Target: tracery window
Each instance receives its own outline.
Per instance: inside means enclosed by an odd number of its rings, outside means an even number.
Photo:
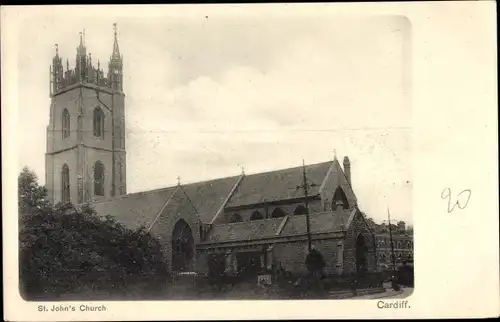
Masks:
[[[98,196],[104,196],[104,189],[105,169],[103,164],[101,161],[97,161],[94,166],[94,194]]]
[[[272,218],[275,218],[284,217],[285,215],[284,211],[280,208],[279,207],[274,209],[271,215]]]
[[[61,197],[61,201],[64,202],[69,202],[70,200],[70,184],[69,167],[65,164],[64,164],[61,171],[61,193],[62,193]]]
[[[250,220],[260,220],[264,218],[262,214],[258,211],[254,211],[251,215]]]
[[[70,128],[70,116],[69,112],[66,108],[63,110],[62,117],[62,138],[65,139],[69,137],[71,129]]]
[[[105,119],[105,117],[104,112],[99,108],[101,107],[97,107],[94,109],[93,116],[93,134],[94,136],[99,138],[104,139]]]

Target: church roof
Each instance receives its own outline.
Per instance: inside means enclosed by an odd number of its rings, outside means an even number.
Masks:
[[[295,198],[299,198],[304,196],[304,190],[296,187],[303,184],[303,166],[249,175],[246,175],[242,181],[226,206],[229,207],[234,207],[272,201]],[[327,174],[332,162],[330,161],[306,166],[306,174],[309,184],[313,183],[316,185],[309,188],[309,195],[314,195],[318,194],[320,186]]]
[[[303,189],[296,187],[303,184],[303,167],[297,167],[255,174],[229,177],[194,183],[137,193],[129,194],[93,204],[99,215],[111,215],[128,227],[134,229],[144,225],[147,229],[154,223],[160,212],[177,212],[177,201],[165,208],[166,203],[173,195],[174,191],[178,188],[175,199],[186,197],[183,203],[188,203],[203,223],[212,223],[220,210],[226,207],[235,207],[295,198],[300,198],[304,196]],[[347,182],[344,174],[337,160],[309,165],[305,167],[308,183],[314,185],[309,188],[308,194],[312,196],[318,194],[324,181],[328,177],[343,188],[350,203],[355,199],[354,193]],[[302,220],[298,217],[291,220],[291,226],[295,220]]]
[[[319,213],[310,215],[310,223],[311,233],[316,234],[340,231],[347,227],[350,215],[356,210],[343,210]],[[281,235],[298,235],[307,233],[306,218],[305,214],[296,216],[291,216],[282,230]]]
[[[167,188],[131,194],[100,202],[94,204],[94,208],[99,215],[110,215],[116,218],[121,223],[129,228],[134,229],[138,228],[141,226],[149,227],[165,203],[173,194],[175,190],[175,186]]]
[[[222,207],[224,202],[227,198],[240,177],[241,176],[230,177],[202,182],[198,182],[180,186],[189,199],[196,211],[201,221],[206,223],[210,222],[218,210]]]
[[[305,214],[285,217],[225,224],[213,225],[206,240],[203,244],[245,241],[260,239],[279,237],[289,237],[307,234],[306,218]],[[323,212],[310,215],[310,222],[311,234],[316,234],[336,232],[345,230],[348,226],[349,220],[354,214],[356,210],[346,210]],[[280,231],[279,228],[283,222],[286,222]]]
[[[206,243],[228,242],[237,241],[247,241],[262,238],[269,238],[274,237],[278,229],[284,218],[271,218],[273,219],[268,219],[225,224],[213,225],[208,235]]]

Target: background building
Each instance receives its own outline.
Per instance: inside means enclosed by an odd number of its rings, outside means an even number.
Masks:
[[[394,254],[397,265],[406,261],[407,262],[413,261],[413,229],[406,226],[406,222],[400,221],[396,224],[391,224],[392,237],[394,248]],[[378,263],[392,268],[392,251],[390,242],[391,238],[389,230],[389,225],[385,223],[379,224],[372,223],[371,226],[375,234],[377,252],[377,257]]]

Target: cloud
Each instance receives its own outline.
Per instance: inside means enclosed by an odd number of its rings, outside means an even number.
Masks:
[[[239,174],[242,166],[250,173],[300,165],[303,158],[309,163],[331,160],[335,148],[340,156],[349,154],[353,167],[353,180],[358,197],[367,213],[385,216],[384,195],[399,201],[393,208],[402,215],[411,201],[411,193],[402,182],[411,177],[411,110],[408,97],[407,67],[411,59],[404,50],[408,35],[403,20],[396,17],[367,18],[359,17],[335,18],[318,16],[294,18],[278,17],[225,17],[182,20],[178,18],[118,21],[120,48],[125,60],[124,68],[127,122],[127,175],[129,192],[151,189],[175,184],[178,174],[184,183]],[[37,25],[27,24],[20,40],[20,93],[31,93],[20,97],[20,114],[35,116],[24,122],[19,143],[33,148],[23,150],[19,163],[30,165],[43,175],[45,139],[42,135],[34,137],[28,133],[44,133],[48,118],[48,65],[39,61],[50,62],[54,43],[59,42],[61,54],[73,63],[79,30],[87,27],[87,45],[95,61],[99,57],[104,68],[111,50],[112,32],[110,23],[104,19],[95,19],[90,27],[83,18],[69,25],[64,18],[49,17],[44,20],[36,19]],[[48,37],[37,37],[36,32],[43,25]],[[103,30],[110,30],[104,37],[98,37]],[[62,31],[61,25],[70,26]]]

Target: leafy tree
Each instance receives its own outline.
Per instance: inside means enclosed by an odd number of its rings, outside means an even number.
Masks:
[[[98,216],[90,206],[77,207],[69,203],[61,203],[51,208],[43,199],[44,189],[36,184],[36,176],[30,171],[25,169],[20,175],[19,182],[20,197],[20,210],[22,214],[20,224],[20,290],[25,299],[43,299],[61,296],[67,293],[78,294],[86,294],[96,292],[112,295],[122,295],[137,290],[140,294],[147,295],[162,291],[166,284],[168,276],[167,267],[160,243],[143,228],[134,230],[127,229],[110,216]]]
[[[45,208],[49,208],[51,205],[46,199],[47,192],[45,187],[39,185],[37,175],[31,170],[27,167],[24,167],[22,171],[18,177],[18,200],[19,212],[22,216],[30,213],[34,210],[41,210]]]

